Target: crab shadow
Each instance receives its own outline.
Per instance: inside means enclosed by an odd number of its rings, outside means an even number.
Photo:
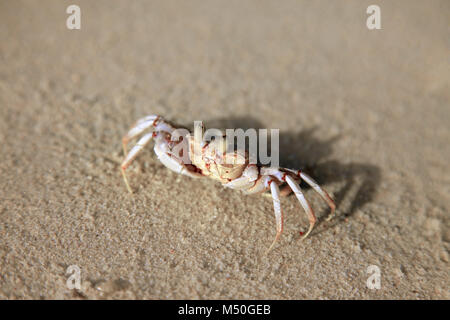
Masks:
[[[325,186],[331,183],[338,183],[341,187],[333,193],[335,202],[337,206],[336,218],[325,224],[321,224],[326,216],[322,215],[318,218],[318,225],[325,225],[312,233],[317,234],[335,226],[353,215],[356,211],[372,201],[381,179],[381,170],[375,165],[354,162],[350,163],[342,163],[336,160],[327,159],[332,153],[334,144],[341,138],[339,135],[326,140],[319,139],[319,129],[314,127],[297,132],[287,132],[280,130],[279,137],[279,148],[280,166],[295,169],[301,169],[313,176],[320,185]],[[206,128],[240,128],[246,130],[251,128],[258,129],[269,129],[258,120],[251,117],[234,117],[205,121]],[[306,184],[302,183],[302,188],[310,188]],[[271,144],[269,139],[269,150]]]

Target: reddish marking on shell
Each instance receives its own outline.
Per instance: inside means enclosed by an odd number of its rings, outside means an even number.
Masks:
[[[286,181],[286,175],[287,175],[285,172],[281,179],[282,181]]]
[[[268,185],[269,187],[270,185],[273,181],[274,180],[269,180]]]
[[[301,170],[298,170],[297,174],[298,178],[299,176],[300,178]]]
[[[210,143],[210,141],[207,141],[203,147],[202,146],[202,151],[203,151],[207,148]]]
[[[158,115],[153,122],[152,125],[153,127],[157,127],[156,126],[160,118]]]
[[[206,149],[208,146],[210,142],[211,141],[207,141],[203,147],[202,146],[201,155],[202,159],[206,158],[205,157],[205,153],[204,155]]]
[[[228,178],[228,180],[227,178],[228,182],[231,182],[233,180]]]
[[[302,231],[299,232],[299,233],[301,237],[304,233]]]
[[[152,133],[152,137],[155,138],[157,136],[157,132],[156,131]]]

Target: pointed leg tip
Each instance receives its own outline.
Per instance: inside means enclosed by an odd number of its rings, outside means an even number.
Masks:
[[[330,221],[333,217],[334,219],[335,213],[335,209],[333,209],[328,216],[325,221]]]
[[[127,189],[130,194],[133,194],[133,191],[130,186],[128,182],[128,180],[125,173],[125,170],[122,166],[121,170],[123,178],[124,181]]]
[[[307,238],[313,229],[314,225],[312,225],[305,234],[304,233],[300,239],[300,241],[302,241]]]
[[[265,251],[264,255],[267,256],[272,249],[273,249],[274,243]]]
[[[265,255],[267,255],[273,248],[278,241],[281,235],[281,232],[277,234],[274,240],[268,249],[266,250]]]
[[[133,194],[133,191],[130,186],[127,180],[127,178],[125,181],[126,187],[129,193],[132,194]]]

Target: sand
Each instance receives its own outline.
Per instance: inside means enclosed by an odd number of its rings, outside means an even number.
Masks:
[[[366,9],[373,1],[0,1],[0,130],[1,152],[0,173],[0,298],[14,299],[449,299],[450,175],[448,170],[450,111],[449,33],[450,3],[446,1],[375,1],[381,8],[382,30],[367,30]],[[306,170],[332,194],[338,206],[336,219],[326,223],[327,207],[311,188],[305,192],[320,220],[308,239],[298,240],[309,224],[295,197],[284,198],[285,230],[272,252],[264,256],[276,233],[271,199],[260,196],[246,196],[208,179],[191,179],[166,170],[149,147],[129,169],[129,179],[136,193],[128,195],[120,174],[122,136],[138,118],[154,113],[191,127],[194,120],[204,120],[210,128],[280,128],[281,165]],[[66,29],[66,7],[74,2],[81,7],[81,30]],[[77,265],[82,273],[79,291],[67,287],[67,267]],[[370,265],[378,266],[381,278],[380,289],[367,288]]]

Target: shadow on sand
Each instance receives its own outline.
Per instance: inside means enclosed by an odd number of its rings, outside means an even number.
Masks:
[[[375,194],[381,178],[381,173],[379,168],[371,164],[355,163],[349,163],[343,164],[336,160],[326,160],[333,150],[333,144],[341,138],[337,136],[325,141],[321,141],[314,136],[318,128],[312,128],[303,131],[290,133],[280,130],[279,140],[280,138],[280,166],[289,168],[306,170],[316,181],[323,186],[333,182],[340,182],[344,184],[339,190],[334,192],[334,197],[337,207],[336,217],[325,226],[325,229],[332,227],[351,216],[360,208],[371,201]],[[205,121],[206,128],[242,128],[244,131],[250,128],[259,129],[267,128],[262,123],[255,119],[250,117],[235,117],[233,118],[226,118],[208,121]],[[346,197],[354,197],[350,201],[350,206],[344,209],[340,208],[340,205]],[[320,225],[325,216],[321,215],[318,222]],[[309,188],[306,184],[302,183],[302,187]],[[356,192],[349,192],[355,188]],[[320,231],[313,232],[312,234],[324,231]]]

